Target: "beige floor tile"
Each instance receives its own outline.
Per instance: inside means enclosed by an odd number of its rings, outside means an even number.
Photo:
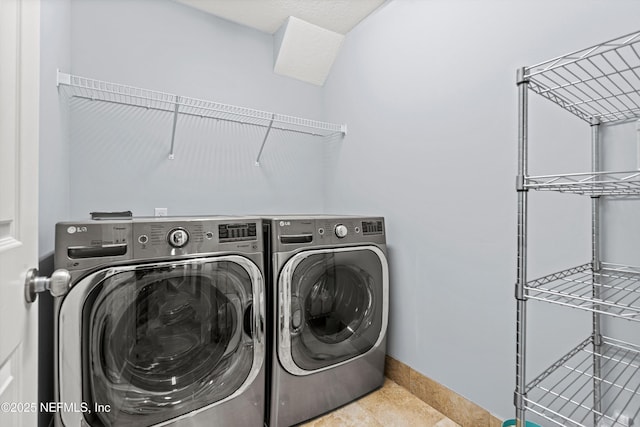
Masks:
[[[362,398],[357,401],[303,425],[305,427],[436,427],[461,427],[413,395],[406,389],[387,379],[382,388]]]
[[[373,414],[376,419],[386,426],[395,427],[432,426],[444,418],[442,414],[424,403],[410,393],[404,388],[389,380],[387,380],[384,387],[377,392],[363,398],[359,402],[362,406]]]
[[[447,418],[443,419],[434,425],[433,427],[461,427],[460,425],[451,420]]]
[[[349,427],[360,427],[364,426],[379,427],[384,427],[368,411],[362,408],[358,402],[354,402],[324,416],[313,420],[303,425],[305,427],[336,427],[340,426]]]

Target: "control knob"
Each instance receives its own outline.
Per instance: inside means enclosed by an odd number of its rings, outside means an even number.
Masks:
[[[346,226],[342,224],[339,224],[335,226],[335,235],[339,238],[343,238],[348,235],[348,230]]]
[[[170,245],[175,248],[179,248],[183,247],[188,243],[189,239],[189,234],[185,229],[181,228],[175,228],[169,232],[167,236],[167,240]]]

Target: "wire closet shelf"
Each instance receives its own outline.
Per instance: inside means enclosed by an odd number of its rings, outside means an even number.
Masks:
[[[86,99],[119,104],[167,112],[174,114],[173,132],[169,159],[174,159],[174,144],[177,115],[188,115],[261,127],[266,129],[265,136],[256,161],[258,165],[261,154],[269,134],[273,130],[277,130],[300,133],[319,137],[342,136],[346,134],[347,130],[346,124],[331,123],[293,116],[183,96],[147,89],[73,75],[57,71],[57,85],[69,86],[71,96]]]

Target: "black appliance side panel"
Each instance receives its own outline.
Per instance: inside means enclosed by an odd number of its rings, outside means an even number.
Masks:
[[[274,306],[275,292],[275,281],[273,269],[271,229],[271,225],[269,221],[263,221],[263,248],[265,279],[265,298],[266,302],[265,315],[266,330],[265,357],[265,403],[264,407],[265,415],[264,419],[266,426],[270,417],[271,385],[272,371],[272,358],[275,357],[274,350],[274,320],[276,315]]]

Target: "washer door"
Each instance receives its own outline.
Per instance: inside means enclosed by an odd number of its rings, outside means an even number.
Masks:
[[[279,358],[284,368],[292,374],[304,375],[335,366],[367,353],[383,339],[386,332],[388,308],[388,271],[386,258],[381,250],[373,245],[364,247],[331,249],[300,252],[292,257],[283,267],[279,281],[279,311],[280,319],[279,338]]]
[[[90,425],[116,426],[150,426],[216,404],[240,394],[255,378],[263,363],[263,282],[259,269],[248,259],[237,256],[219,257],[114,268],[94,273],[78,283],[62,304],[60,336],[64,344],[73,339],[73,330],[78,327],[82,335],[82,346],[69,345],[69,352],[62,348],[60,365],[61,401],[74,401],[75,391],[63,386],[68,378],[73,378],[74,372],[68,372],[66,357],[78,358],[77,365],[81,367],[82,387],[80,401],[88,403],[89,410],[83,415]],[[79,324],[63,321],[68,315],[79,317]]]

